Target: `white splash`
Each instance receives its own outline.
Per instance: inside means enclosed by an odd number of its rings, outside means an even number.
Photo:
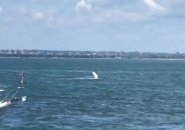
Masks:
[[[25,102],[27,97],[26,96],[22,96],[22,101]]]
[[[2,89],[0,89],[0,92],[4,92],[4,90]]]
[[[96,72],[92,72],[92,73],[94,77],[94,79],[99,79],[99,77],[97,73]]]

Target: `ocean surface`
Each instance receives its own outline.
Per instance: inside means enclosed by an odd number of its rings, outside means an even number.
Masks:
[[[0,130],[185,130],[185,61],[165,60],[132,60],[110,59],[38,59],[0,58],[0,89],[7,89],[18,87],[20,84],[20,78],[19,73],[24,69],[24,79],[25,89],[22,89],[18,95],[22,96],[23,95],[27,96],[27,102],[22,102],[20,101],[12,103],[9,107],[0,110]],[[93,79],[92,71],[95,71],[101,78],[97,80]]]

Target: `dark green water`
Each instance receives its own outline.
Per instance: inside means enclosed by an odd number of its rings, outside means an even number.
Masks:
[[[25,73],[25,82],[26,88],[19,94],[27,96],[27,102],[16,102],[7,108],[0,111],[0,130],[185,130],[185,61],[167,61],[133,60],[110,60],[72,59],[4,59],[0,59],[0,88],[8,89],[9,88],[19,86],[19,72],[23,69]],[[92,71],[96,71],[100,75],[101,79],[97,80],[92,80]]]

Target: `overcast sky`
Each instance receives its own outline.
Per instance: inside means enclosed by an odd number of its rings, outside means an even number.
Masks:
[[[61,50],[85,50],[126,51],[161,52],[185,52],[185,0],[0,0],[0,49],[38,49]]]

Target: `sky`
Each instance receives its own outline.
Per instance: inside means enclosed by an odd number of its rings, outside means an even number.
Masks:
[[[121,51],[160,52],[178,52],[185,53],[185,0],[0,0],[0,49],[29,49],[52,50],[68,50],[91,51]]]

